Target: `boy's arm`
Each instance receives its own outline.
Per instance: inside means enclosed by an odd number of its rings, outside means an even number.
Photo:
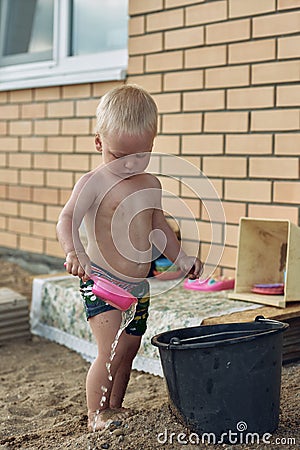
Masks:
[[[175,234],[168,224],[165,218],[162,210],[156,209],[153,214],[153,229],[159,229],[163,234],[157,234],[154,239],[153,243],[159,250],[163,250],[163,254],[171,261],[178,266],[181,270],[187,274],[192,270],[191,274],[194,278],[199,277],[202,273],[203,269],[203,265],[199,259],[200,258],[188,256],[183,250],[180,243],[177,238]]]
[[[159,205],[153,212],[152,227],[153,230],[159,230],[163,233],[154,233],[153,238],[153,243],[166,257],[180,268],[183,272],[188,273],[191,271],[191,277],[195,278],[200,276],[203,271],[203,265],[199,258],[187,256],[183,249],[174,232],[168,224],[163,213],[161,205],[161,196],[160,194]],[[156,187],[161,190],[160,182],[156,179],[157,184]]]
[[[90,173],[83,176],[76,184],[73,190],[70,198],[63,209],[59,217],[56,229],[58,239],[66,255],[66,262],[65,266],[67,271],[72,274],[81,278],[85,281],[89,278],[90,270],[90,261],[86,253],[83,245],[80,239],[79,232],[80,225],[86,213],[92,204],[95,198],[95,196],[92,190],[92,181],[88,182],[90,179]]]

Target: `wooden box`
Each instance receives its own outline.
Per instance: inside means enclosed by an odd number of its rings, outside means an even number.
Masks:
[[[233,293],[229,294],[229,298],[242,300],[284,308],[287,302],[300,301],[300,228],[295,225],[288,220],[256,219],[248,218],[241,218],[240,222],[236,277],[235,288]],[[272,283],[282,283],[285,282],[285,288],[284,295],[264,295],[252,293],[251,289],[254,284],[263,283],[267,284]]]

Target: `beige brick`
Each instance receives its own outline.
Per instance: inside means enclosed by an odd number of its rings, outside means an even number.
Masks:
[[[184,9],[177,9],[170,11],[162,11],[158,13],[148,14],[146,17],[146,28],[147,32],[183,27],[184,23]]]
[[[165,0],[165,8],[170,8],[174,7],[183,6],[189,5],[195,3],[195,0]],[[197,3],[200,3],[206,1],[204,0],[197,0]]]
[[[179,69],[183,68],[183,51],[169,51],[171,52],[146,55],[146,72],[154,72],[158,71],[162,72],[167,71]]]
[[[227,223],[239,224],[240,218],[246,216],[246,206],[244,203],[230,202],[223,201],[222,204],[224,211],[226,219],[226,223],[229,224]]]
[[[132,75],[136,74],[140,74],[144,73],[144,59],[145,59],[143,55],[139,55],[141,56],[129,56],[128,61],[128,63],[127,74]]]
[[[91,99],[87,100],[80,100],[76,102],[76,116],[83,117],[87,116],[88,117],[95,117],[96,113],[96,111],[99,101],[98,99]]]
[[[4,232],[0,232],[0,242],[5,243],[5,246],[11,248],[17,248],[17,244],[18,240],[16,233],[12,233],[3,231]]]
[[[47,137],[47,146],[48,152],[60,152],[58,153],[65,152],[73,152],[74,149],[73,138],[72,136],[55,136],[51,137]]]
[[[230,247],[226,246],[223,253],[220,261],[220,265],[223,266],[234,268],[236,267],[237,249],[234,247]]]
[[[6,135],[7,133],[7,122],[5,121],[1,121],[0,124],[0,134],[2,135]]]
[[[9,218],[8,221],[8,230],[16,233],[29,234],[30,234],[31,226],[31,221],[26,219],[14,218]]]
[[[274,185],[274,200],[275,202],[284,203],[294,203],[298,205],[300,204],[300,183],[298,182],[275,182]]]
[[[121,81],[101,82],[92,84],[92,97],[100,97],[110,90],[116,87],[120,86],[124,84],[124,82],[122,79]]]
[[[187,135],[182,137],[182,152],[188,154],[200,154],[198,155],[207,154],[221,154],[223,151],[223,137],[220,135],[212,135],[202,134],[200,135]]]
[[[86,153],[90,153],[95,151],[95,149],[94,140],[92,136],[80,136],[75,138],[75,152],[77,152],[82,153],[82,152]]]
[[[206,29],[206,44],[212,44],[238,41],[248,39],[250,38],[250,19],[246,19],[242,20],[231,21],[208,25]]]
[[[50,188],[34,187],[33,190],[33,201],[36,203],[49,204],[53,204],[55,205],[59,203],[59,190]]]
[[[160,176],[162,177],[159,177],[160,183],[161,181],[163,195],[165,195],[171,193],[175,195],[179,195],[180,191],[180,181],[169,177]]]
[[[162,33],[151,33],[153,34],[148,34],[129,38],[128,50],[130,55],[134,55],[151,53],[160,52],[163,48],[163,44]]]
[[[299,130],[299,110],[290,110],[282,109],[284,110],[262,111],[255,111],[251,113],[251,131],[280,130]]]
[[[21,203],[20,206],[20,216],[23,217],[34,219],[44,219],[44,207],[45,206],[36,204],[28,203]]]
[[[39,169],[58,169],[59,167],[59,159],[58,155],[43,153],[45,154],[35,154],[34,156],[33,163],[33,167]]]
[[[226,1],[216,1],[194,6],[186,7],[186,25],[190,26],[192,25],[203,24],[207,23],[216,22],[227,19],[227,8]]]
[[[226,246],[236,246],[238,245],[239,237],[239,226],[237,225],[230,225],[226,224],[226,242],[225,240]]]
[[[45,138],[41,137],[22,137],[21,140],[21,149],[22,151],[41,152],[45,150]]]
[[[0,198],[5,198],[6,200],[7,196],[7,189],[10,187],[3,184],[0,184]]]
[[[74,115],[74,102],[72,101],[58,101],[54,102],[49,102],[47,105],[47,117],[52,118],[69,117]]]
[[[68,135],[85,134],[90,134],[90,123],[89,119],[85,119],[81,118],[82,119],[63,119],[62,122],[62,134]]]
[[[15,103],[28,102],[32,101],[33,95],[33,91],[30,89],[22,89],[20,90],[16,90],[10,91],[9,97],[11,103]]]
[[[20,180],[22,185],[37,186],[43,186],[44,184],[44,172],[41,170],[21,170]]]
[[[286,61],[288,62],[267,63],[259,64],[252,66],[252,83],[255,84],[276,83],[294,81],[299,81],[300,61]]]
[[[44,248],[43,241],[45,241],[41,238],[39,238],[28,236],[22,236],[21,234],[20,238],[20,242],[19,246],[20,250],[28,251],[31,252],[34,250],[35,253],[44,253]]]
[[[0,177],[1,183],[15,184],[18,183],[18,170],[13,169],[9,169],[5,168],[6,169],[0,169]]]
[[[187,28],[179,30],[175,30],[171,31],[165,33],[165,49],[169,50],[170,49],[192,47],[199,46],[203,45],[204,41],[204,27],[193,27],[191,28]]]
[[[233,66],[233,67],[206,69],[206,76],[205,80],[206,88],[230,87],[233,86],[245,86],[249,84],[250,78],[250,73],[249,66]]]
[[[7,218],[3,216],[0,216],[0,229],[2,230],[6,230],[7,228]],[[0,236],[1,238],[1,234]]]
[[[250,177],[267,178],[285,178],[292,179],[294,178],[298,179],[299,175],[299,162],[297,158],[287,158],[281,157],[269,158],[271,157],[266,158],[262,157],[258,158],[252,157],[249,164],[249,173]]]
[[[271,182],[267,181],[261,181],[253,180],[255,181],[245,180],[225,180],[225,199],[228,200],[240,201],[245,202],[249,201],[260,202],[271,202]]]
[[[15,186],[11,185],[13,186],[8,186],[8,198],[12,200],[25,201],[30,201],[32,198],[32,188],[28,186]]]
[[[35,91],[35,100],[37,101],[41,101],[46,100],[44,101],[56,100],[60,98],[60,87],[56,86],[52,87],[37,88]]]
[[[129,20],[128,29],[129,27],[128,32],[129,36],[132,36],[142,34],[145,32],[145,17],[143,16],[139,16],[135,17],[131,17]]]
[[[283,220],[289,220],[297,225],[298,222],[298,208],[294,207],[274,205],[255,205],[257,204],[251,205],[250,203],[249,208],[249,217],[257,218],[261,218]]]
[[[45,238],[55,239],[56,237],[56,227],[55,223],[49,223],[42,221],[33,221],[32,226],[32,234],[35,236]]]
[[[265,1],[257,0],[246,1],[244,0],[229,0],[229,17],[233,18],[234,17],[249,16],[275,11],[276,7],[275,0],[263,0]]]
[[[183,107],[184,111],[194,111],[198,110],[202,111],[224,109],[225,105],[225,95],[224,91],[218,90],[214,90],[212,91],[190,92],[183,94]]]
[[[163,7],[163,0],[151,0],[151,3],[147,0],[129,0],[129,15],[135,15],[143,13],[147,13],[152,11],[161,10]]]
[[[205,113],[204,126],[204,132],[238,132],[247,131],[248,123],[248,114],[243,112],[209,112]]]
[[[277,106],[295,106],[295,107],[299,106],[300,102],[300,84],[298,85],[282,86],[278,86],[277,89]]]
[[[159,113],[171,112],[175,112],[180,111],[181,103],[180,93],[175,93],[173,94],[157,94],[153,96],[154,100],[157,105]]]
[[[64,253],[59,244],[57,241],[58,240],[54,240],[46,239],[45,246],[45,253],[48,255],[57,257],[62,258],[64,257]]]
[[[9,124],[9,134],[13,136],[14,135],[18,135],[16,136],[23,135],[28,135],[32,134],[32,122],[30,121],[21,120],[19,121],[11,121]]]
[[[300,54],[300,36],[291,36],[293,37],[288,37],[280,39],[278,39],[278,58],[280,59],[293,58],[299,58]]]
[[[278,10],[286,9],[290,9],[300,7],[300,0],[278,0],[278,7],[277,5]]]
[[[62,155],[61,160],[61,169],[64,170],[83,170],[87,171],[89,168],[89,160],[88,156],[76,155]]]
[[[162,135],[158,135],[155,139],[153,151],[158,152],[164,153],[179,154],[179,149],[180,143],[179,136]]]
[[[163,126],[162,128],[164,133],[173,133],[200,132],[202,128],[201,121],[203,116],[199,113],[197,114],[173,114],[163,116]]]
[[[62,208],[61,206],[55,206],[49,205],[51,206],[46,206],[46,220],[51,222],[57,222],[58,217],[61,212]]]
[[[203,87],[203,71],[199,70],[195,70],[191,71],[176,72],[165,74],[164,79],[164,91],[174,91],[202,89]]]
[[[226,154],[244,154],[246,155],[251,154],[272,154],[272,135],[264,134],[239,134],[235,135],[226,135]]]
[[[72,191],[72,189],[59,189],[59,202],[57,202],[61,205],[65,205],[65,204],[69,199],[71,195]]]
[[[5,167],[7,164],[7,153],[0,153],[0,165],[1,167]]]
[[[9,216],[17,216],[18,214],[18,203],[16,202],[4,200],[5,201],[0,201],[0,208],[1,214]]]
[[[8,101],[8,92],[6,91],[0,91],[0,101],[1,105],[3,103],[7,103]]]
[[[62,87],[62,96],[64,99],[69,98],[67,99],[81,98],[90,97],[91,95],[91,85],[89,84],[79,84],[75,85],[67,85]]]
[[[275,154],[282,155],[300,155],[300,134],[298,133],[286,133],[282,134],[279,134],[275,135]]]
[[[239,157],[219,156],[211,157],[207,156],[203,158],[203,171],[206,176],[220,177],[231,178],[238,178],[245,177],[247,173],[247,162],[246,158]]]
[[[34,103],[30,104],[25,104],[21,105],[21,117],[24,119],[33,119],[37,118],[41,119],[45,117],[45,109],[46,111],[45,103]]]
[[[12,151],[17,151],[18,149],[18,138],[16,137],[0,137],[0,150],[9,152]]]
[[[232,89],[227,91],[227,105],[228,109],[246,109],[261,108],[274,107],[275,96],[274,95],[274,87],[260,87],[258,88],[250,88]]]
[[[9,105],[2,105],[0,109],[0,119],[6,120],[17,119],[19,118],[19,106],[17,105],[13,105],[7,104]]]
[[[270,60],[274,60],[276,56],[276,44],[275,39],[265,39],[249,42],[243,43],[233,44],[229,46],[229,63],[232,64],[239,63],[265,61]]]
[[[60,170],[62,171],[52,171],[47,172],[46,177],[46,185],[49,187],[65,188],[69,188],[73,187],[73,173],[64,171]]]
[[[266,16],[258,17],[253,19],[253,37],[267,36],[276,35],[288,34],[298,32],[300,31],[300,12],[290,12],[286,13],[278,13],[271,16],[270,15]]]
[[[179,217],[192,219],[196,218],[196,219],[200,217],[200,201],[197,199],[184,199],[184,200],[176,198],[170,198],[164,197],[162,201],[163,210],[169,215]]]
[[[8,161],[9,167],[16,168],[30,168],[31,166],[31,154],[10,153]]]
[[[59,120],[58,120],[52,119],[54,120],[39,120],[35,121],[34,126],[34,131],[36,135],[57,135],[59,132]]]
[[[215,66],[226,65],[226,46],[222,45],[214,46],[193,49],[185,51],[185,68],[197,68]]]
[[[142,87],[148,91],[150,93],[157,93],[161,92],[162,88],[162,75],[160,74],[152,74],[154,75],[134,76],[129,77],[128,82],[136,84]]]

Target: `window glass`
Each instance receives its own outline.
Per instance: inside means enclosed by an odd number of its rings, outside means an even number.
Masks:
[[[71,43],[71,55],[84,55],[106,51],[122,49],[127,47],[127,0],[108,0],[104,1],[94,0],[73,0],[72,5],[72,20]]]
[[[11,65],[52,59],[53,45],[54,0],[0,0],[1,19],[0,28],[0,37],[1,47],[0,58],[0,65]]]

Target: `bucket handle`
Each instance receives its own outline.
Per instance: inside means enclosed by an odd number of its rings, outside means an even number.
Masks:
[[[287,323],[282,322],[272,319],[268,319],[261,315],[260,315],[255,318],[255,322],[259,322],[272,324],[282,326],[282,331],[286,330],[289,326],[289,324]]]
[[[182,343],[194,341],[217,336],[230,335],[234,333],[237,333],[237,331],[225,331],[223,332],[215,333],[211,334],[207,334],[202,336],[196,336],[188,338],[182,339],[180,339],[176,337],[171,338],[170,343],[174,345],[178,345]],[[260,332],[260,330],[239,330],[238,333],[242,333],[247,334],[250,336],[261,333]],[[239,339],[237,338],[239,337],[235,338],[233,339]]]

